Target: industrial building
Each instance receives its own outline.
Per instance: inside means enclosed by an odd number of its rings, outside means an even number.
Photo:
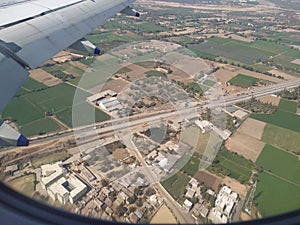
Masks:
[[[117,99],[116,97],[111,97],[113,98],[110,98],[103,100],[99,102],[99,106],[105,111],[110,112],[112,112],[116,110],[122,109],[122,105],[121,104]]]
[[[62,162],[60,160],[59,162],[52,164],[41,165],[41,182],[42,188],[46,189],[51,185],[62,177],[63,177],[64,173],[64,170],[62,166]]]

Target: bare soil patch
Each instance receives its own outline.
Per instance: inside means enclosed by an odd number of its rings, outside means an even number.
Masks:
[[[239,132],[236,132],[233,136],[229,138],[226,144],[227,149],[230,151],[238,153],[238,154],[243,156],[247,159],[251,160],[255,162],[265,145],[265,143],[260,140]]]
[[[280,76],[284,77],[285,80],[292,80],[297,78],[293,76],[284,72],[276,70],[277,69],[271,69],[273,70],[269,70],[268,72],[277,75],[275,76]],[[299,60],[299,66],[300,64],[300,59],[296,59]]]
[[[300,65],[300,59],[296,59],[290,62],[292,62],[292,63]]]
[[[86,70],[88,67],[88,65],[84,64],[79,61],[70,61],[70,64],[74,66],[83,70]]]
[[[271,95],[267,96],[266,96],[259,98],[260,101],[264,103],[270,103],[275,106],[278,106],[280,102],[280,97],[276,97]]]
[[[222,179],[217,176],[212,174],[207,171],[200,171],[196,173],[194,177],[199,183],[201,183],[203,182],[205,186],[212,188],[215,191],[219,190],[218,189],[219,184],[221,184],[222,180]]]
[[[111,80],[105,83],[102,89],[102,91],[111,90],[117,93],[118,93],[125,87],[129,84],[128,82],[122,79],[115,79]]]
[[[218,81],[224,83],[228,81],[232,78],[237,75],[237,72],[235,71],[230,70],[226,68],[227,69],[223,69],[223,68],[214,73],[214,75]]]
[[[175,218],[172,214],[171,212],[165,204],[163,205],[162,205],[155,215],[153,217],[150,223],[151,224],[177,224],[177,222]]]
[[[222,179],[222,183],[230,187],[234,192],[238,193],[240,198],[245,199],[247,195],[248,186],[244,185],[240,183],[236,180],[230,177],[227,176]]]
[[[264,130],[266,123],[250,118],[247,118],[238,130],[238,132],[239,132],[257,139],[261,140]]]
[[[249,37],[248,38],[240,36],[235,34],[231,34],[230,37],[233,39],[241,41],[248,42],[249,43],[253,41],[253,39]]]
[[[59,79],[55,77],[49,73],[41,69],[30,70],[30,77],[36,80],[37,81],[42,83],[49,87],[54,86],[63,82]]]

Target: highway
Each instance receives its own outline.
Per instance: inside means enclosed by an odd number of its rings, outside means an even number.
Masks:
[[[140,115],[136,115],[124,118],[119,118],[108,121],[97,123],[90,125],[67,130],[33,138],[31,140],[31,144],[37,143],[42,141],[54,139],[66,136],[71,136],[75,133],[77,138],[81,140],[92,138],[97,138],[97,136],[107,134],[124,131],[125,130],[130,131],[129,128],[130,128],[144,124],[146,122],[158,122],[163,119],[168,119],[173,117],[198,116],[197,110],[200,110],[206,108],[211,108],[222,107],[234,104],[251,99],[253,97],[257,98],[276,93],[282,90],[296,87],[300,85],[300,78],[295,80],[281,83],[269,86],[253,89],[248,91],[242,92],[236,95],[226,96],[220,96],[219,99],[212,99],[200,102],[196,105],[190,106],[186,108],[174,110],[167,110],[144,114]]]

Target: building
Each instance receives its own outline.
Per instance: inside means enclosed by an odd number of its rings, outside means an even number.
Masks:
[[[109,90],[105,91],[104,91],[100,93],[93,95],[87,98],[87,101],[95,103],[98,101],[103,99],[107,97],[116,97],[117,95],[117,93],[113,91]]]
[[[41,165],[41,181],[42,188],[46,189],[51,185],[61,178],[64,174],[64,170],[62,166],[62,162],[60,160],[59,162],[52,164]]]
[[[69,201],[73,204],[74,203],[82,197],[87,191],[87,186],[77,178],[75,176],[71,175],[66,179],[65,177],[62,177],[57,181],[51,185],[47,188],[48,193],[53,200],[57,200],[63,204],[65,204]]]
[[[213,124],[206,120],[200,121],[201,120],[196,120],[195,123],[202,131],[202,133],[208,132],[212,130],[213,126]]]
[[[117,99],[116,97],[111,97],[113,98],[110,98],[103,100],[99,102],[99,105],[103,110],[111,113],[112,112],[123,108],[121,104]]]
[[[239,119],[242,120],[246,119],[248,115],[248,113],[244,112],[245,111],[238,109],[240,110],[238,110],[233,113],[233,117],[234,116]]]
[[[193,204],[192,205],[192,201],[191,203],[187,198],[184,202],[182,208],[183,206],[183,210],[184,208],[188,213],[191,209]]]

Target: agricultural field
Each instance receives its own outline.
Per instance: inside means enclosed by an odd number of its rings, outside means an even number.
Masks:
[[[193,176],[198,172],[199,168],[200,160],[196,158],[192,157],[190,159],[182,169],[182,171],[186,173],[191,176]]]
[[[285,66],[291,69],[299,69],[300,67],[299,65],[291,63],[294,59],[299,58],[299,50],[291,49],[290,47],[271,42],[266,41],[258,40],[251,42],[251,43],[232,39],[228,39],[216,37],[212,37],[208,41],[201,44],[192,44],[188,45],[189,49],[191,50],[200,57],[204,57],[214,59],[220,57],[249,65],[256,64],[258,59],[266,59],[270,57],[270,56],[274,56],[273,60],[276,64]]]
[[[20,89],[16,94],[16,96],[18,96],[29,93],[31,92],[40,90],[48,88],[47,87],[47,86],[35,80],[30,77],[28,77],[21,88]]]
[[[182,194],[183,196],[186,186],[190,179],[188,176],[180,172],[178,172],[171,177],[166,180],[162,181],[161,183],[164,187],[171,195],[174,199],[178,199]]]
[[[258,159],[257,158],[256,164],[262,166],[264,170],[276,175],[297,185],[300,185],[300,166],[299,162],[298,157],[282,150],[276,148],[271,145],[266,145]]]
[[[258,78],[253,77],[242,74],[238,74],[238,75],[234,77],[228,81],[231,85],[240,86],[238,87],[246,88],[256,85],[259,80]]]
[[[254,164],[250,161],[236,154],[226,150],[220,150],[213,163],[209,168],[208,166],[208,171],[209,171],[218,175],[219,174],[222,176],[229,176],[237,180],[241,183],[247,183],[249,180],[252,173],[252,169],[254,168]]]
[[[276,176],[270,174],[266,172],[262,172],[258,178],[259,180],[254,197],[254,201],[257,205],[257,206],[263,214],[264,216],[268,216],[277,215],[286,212],[294,210],[299,209],[300,205],[298,196],[300,195],[300,190],[299,186],[294,185],[276,177]]]
[[[32,92],[22,96],[13,98],[2,113],[2,118],[11,120],[16,122],[23,133],[30,136],[42,133],[46,133],[60,129],[57,123],[50,118],[46,117],[46,113],[50,113],[56,116],[61,121],[69,126],[72,126],[72,113],[73,99],[76,88],[70,85],[63,83],[56,86],[39,91]],[[102,121],[107,119],[108,117],[105,113],[99,110],[95,110],[96,109],[84,101],[90,94],[79,89],[77,92],[80,96],[79,102],[76,106],[75,110],[86,110],[91,113],[90,109],[95,111],[92,111],[96,117],[96,121]],[[84,122],[89,122],[88,118],[82,117]],[[22,110],[18,109],[22,106]]]
[[[297,102],[293,101],[290,101],[285,99],[281,99],[278,107],[279,110],[288,112],[292,113],[296,113],[297,111],[298,106]]]
[[[20,127],[20,132],[26,136],[33,136],[37,134],[43,134],[48,133],[54,131],[60,130],[61,128],[57,123],[50,118],[41,118],[43,119],[36,120],[25,125]]]
[[[61,150],[63,151],[58,151],[47,153],[40,155],[35,155],[31,160],[32,165],[34,168],[38,168],[42,165],[43,165],[56,162],[59,161],[63,161],[67,159],[71,156],[68,152],[67,150]]]
[[[258,120],[285,128],[293,131],[300,132],[300,125],[299,127],[300,121],[300,116],[293,113],[285,112],[286,111],[277,110],[275,113],[271,114],[251,114],[250,117],[254,119]]]
[[[152,70],[150,71],[148,71],[146,72],[147,76],[153,76],[162,77],[166,77],[166,76],[163,72]]]
[[[271,144],[274,146],[299,154],[300,152],[300,133],[287,129],[277,126],[271,124],[267,124],[264,129],[264,131],[262,136],[262,140],[267,143]]]
[[[21,176],[9,181],[8,184],[10,186],[17,191],[23,194],[31,197],[34,194],[35,190],[35,185],[36,175],[34,174],[27,174],[29,175],[25,175]]]

